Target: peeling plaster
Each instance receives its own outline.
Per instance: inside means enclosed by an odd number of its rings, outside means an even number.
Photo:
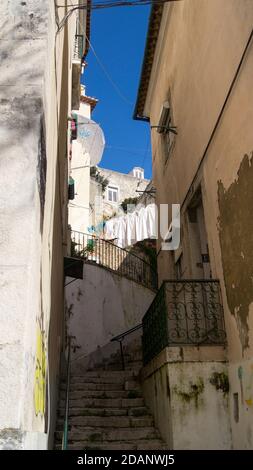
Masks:
[[[219,235],[221,248],[223,269],[228,305],[231,312],[235,317],[237,322],[241,344],[243,351],[249,346],[249,327],[248,323],[249,311],[249,307],[253,300],[253,284],[252,282],[253,272],[253,188],[252,184],[253,178],[253,167],[252,163],[253,155],[253,151],[250,156],[245,154],[237,174],[238,178],[225,190],[222,182],[218,180],[218,196],[220,215],[218,220],[219,226]]]

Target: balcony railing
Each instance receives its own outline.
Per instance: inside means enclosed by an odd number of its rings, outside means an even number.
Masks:
[[[115,245],[111,242],[95,236],[76,231],[71,231],[71,256],[84,259],[88,262],[96,263],[120,275],[128,278],[149,288],[156,290],[157,288],[157,272],[148,262],[136,255]]]
[[[74,47],[73,56],[73,60],[78,61],[81,63],[82,55],[83,57],[84,40],[84,36],[82,35],[75,35]]]
[[[163,283],[155,298],[143,319],[143,352],[144,364],[146,364],[158,354],[167,346],[202,345],[224,345],[226,340],[224,320],[220,289],[220,285],[218,280],[170,280]]]

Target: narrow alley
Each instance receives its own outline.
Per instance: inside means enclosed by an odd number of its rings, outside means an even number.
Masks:
[[[166,464],[177,464],[177,456],[198,462],[198,453],[182,455],[180,451],[207,451],[206,460],[217,451],[234,451],[223,456],[253,450],[253,216],[253,105],[253,0],[42,0],[1,0],[0,15],[0,330],[0,450],[54,451],[52,455],[80,456],[111,456],[115,465],[123,455],[139,458],[166,455]]]

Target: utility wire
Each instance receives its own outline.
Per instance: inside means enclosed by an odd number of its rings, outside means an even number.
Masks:
[[[85,37],[88,43],[90,48],[92,51],[97,62],[101,68],[104,73],[106,77],[122,100],[127,104],[131,106],[133,106],[133,103],[130,101],[128,99],[122,92],[119,87],[112,78],[111,76],[104,65],[101,60],[98,56],[89,38],[88,38],[86,34]],[[78,17],[77,19],[79,25],[81,28],[81,24]],[[58,28],[58,33],[60,30],[58,26]]]
[[[87,3],[77,4],[78,3],[73,3],[65,5],[57,5],[58,8],[75,7],[83,9],[87,9],[94,10],[98,9],[107,8],[129,6],[140,6],[150,4],[161,4],[169,2],[183,1],[181,0],[128,0],[130,1],[122,0],[118,0],[114,1],[110,0],[102,0],[104,1],[96,2],[92,2],[92,4],[88,6]]]
[[[129,101],[127,97],[123,94],[118,86],[114,81],[105,67],[98,56],[88,37],[86,35],[86,39],[89,44],[89,46],[93,53],[97,61],[104,73],[107,78],[117,93],[125,103],[132,106],[134,104],[130,101]]]
[[[123,0],[109,1],[104,0],[103,2],[95,2],[90,5],[85,4],[73,6],[72,4],[66,5],[57,5],[58,9],[59,8],[73,7],[69,11],[63,18],[58,27],[58,33],[64,27],[67,21],[74,12],[78,10],[98,10],[107,8],[122,7],[138,6],[151,5],[162,5],[166,3],[182,1],[183,0],[133,0],[127,1]]]

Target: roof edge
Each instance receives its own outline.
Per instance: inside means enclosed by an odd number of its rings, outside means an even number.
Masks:
[[[88,53],[90,45],[90,41],[91,23],[91,0],[87,0],[86,20],[86,29],[85,48],[84,53],[82,59],[83,60],[85,59]]]
[[[149,117],[143,115],[145,103],[147,95],[148,87],[152,69],[156,46],[159,33],[163,10],[165,4],[153,4],[151,10],[149,18],[148,30],[147,35],[143,61],[141,71],[137,96],[133,117],[133,119],[138,120],[149,121]]]

